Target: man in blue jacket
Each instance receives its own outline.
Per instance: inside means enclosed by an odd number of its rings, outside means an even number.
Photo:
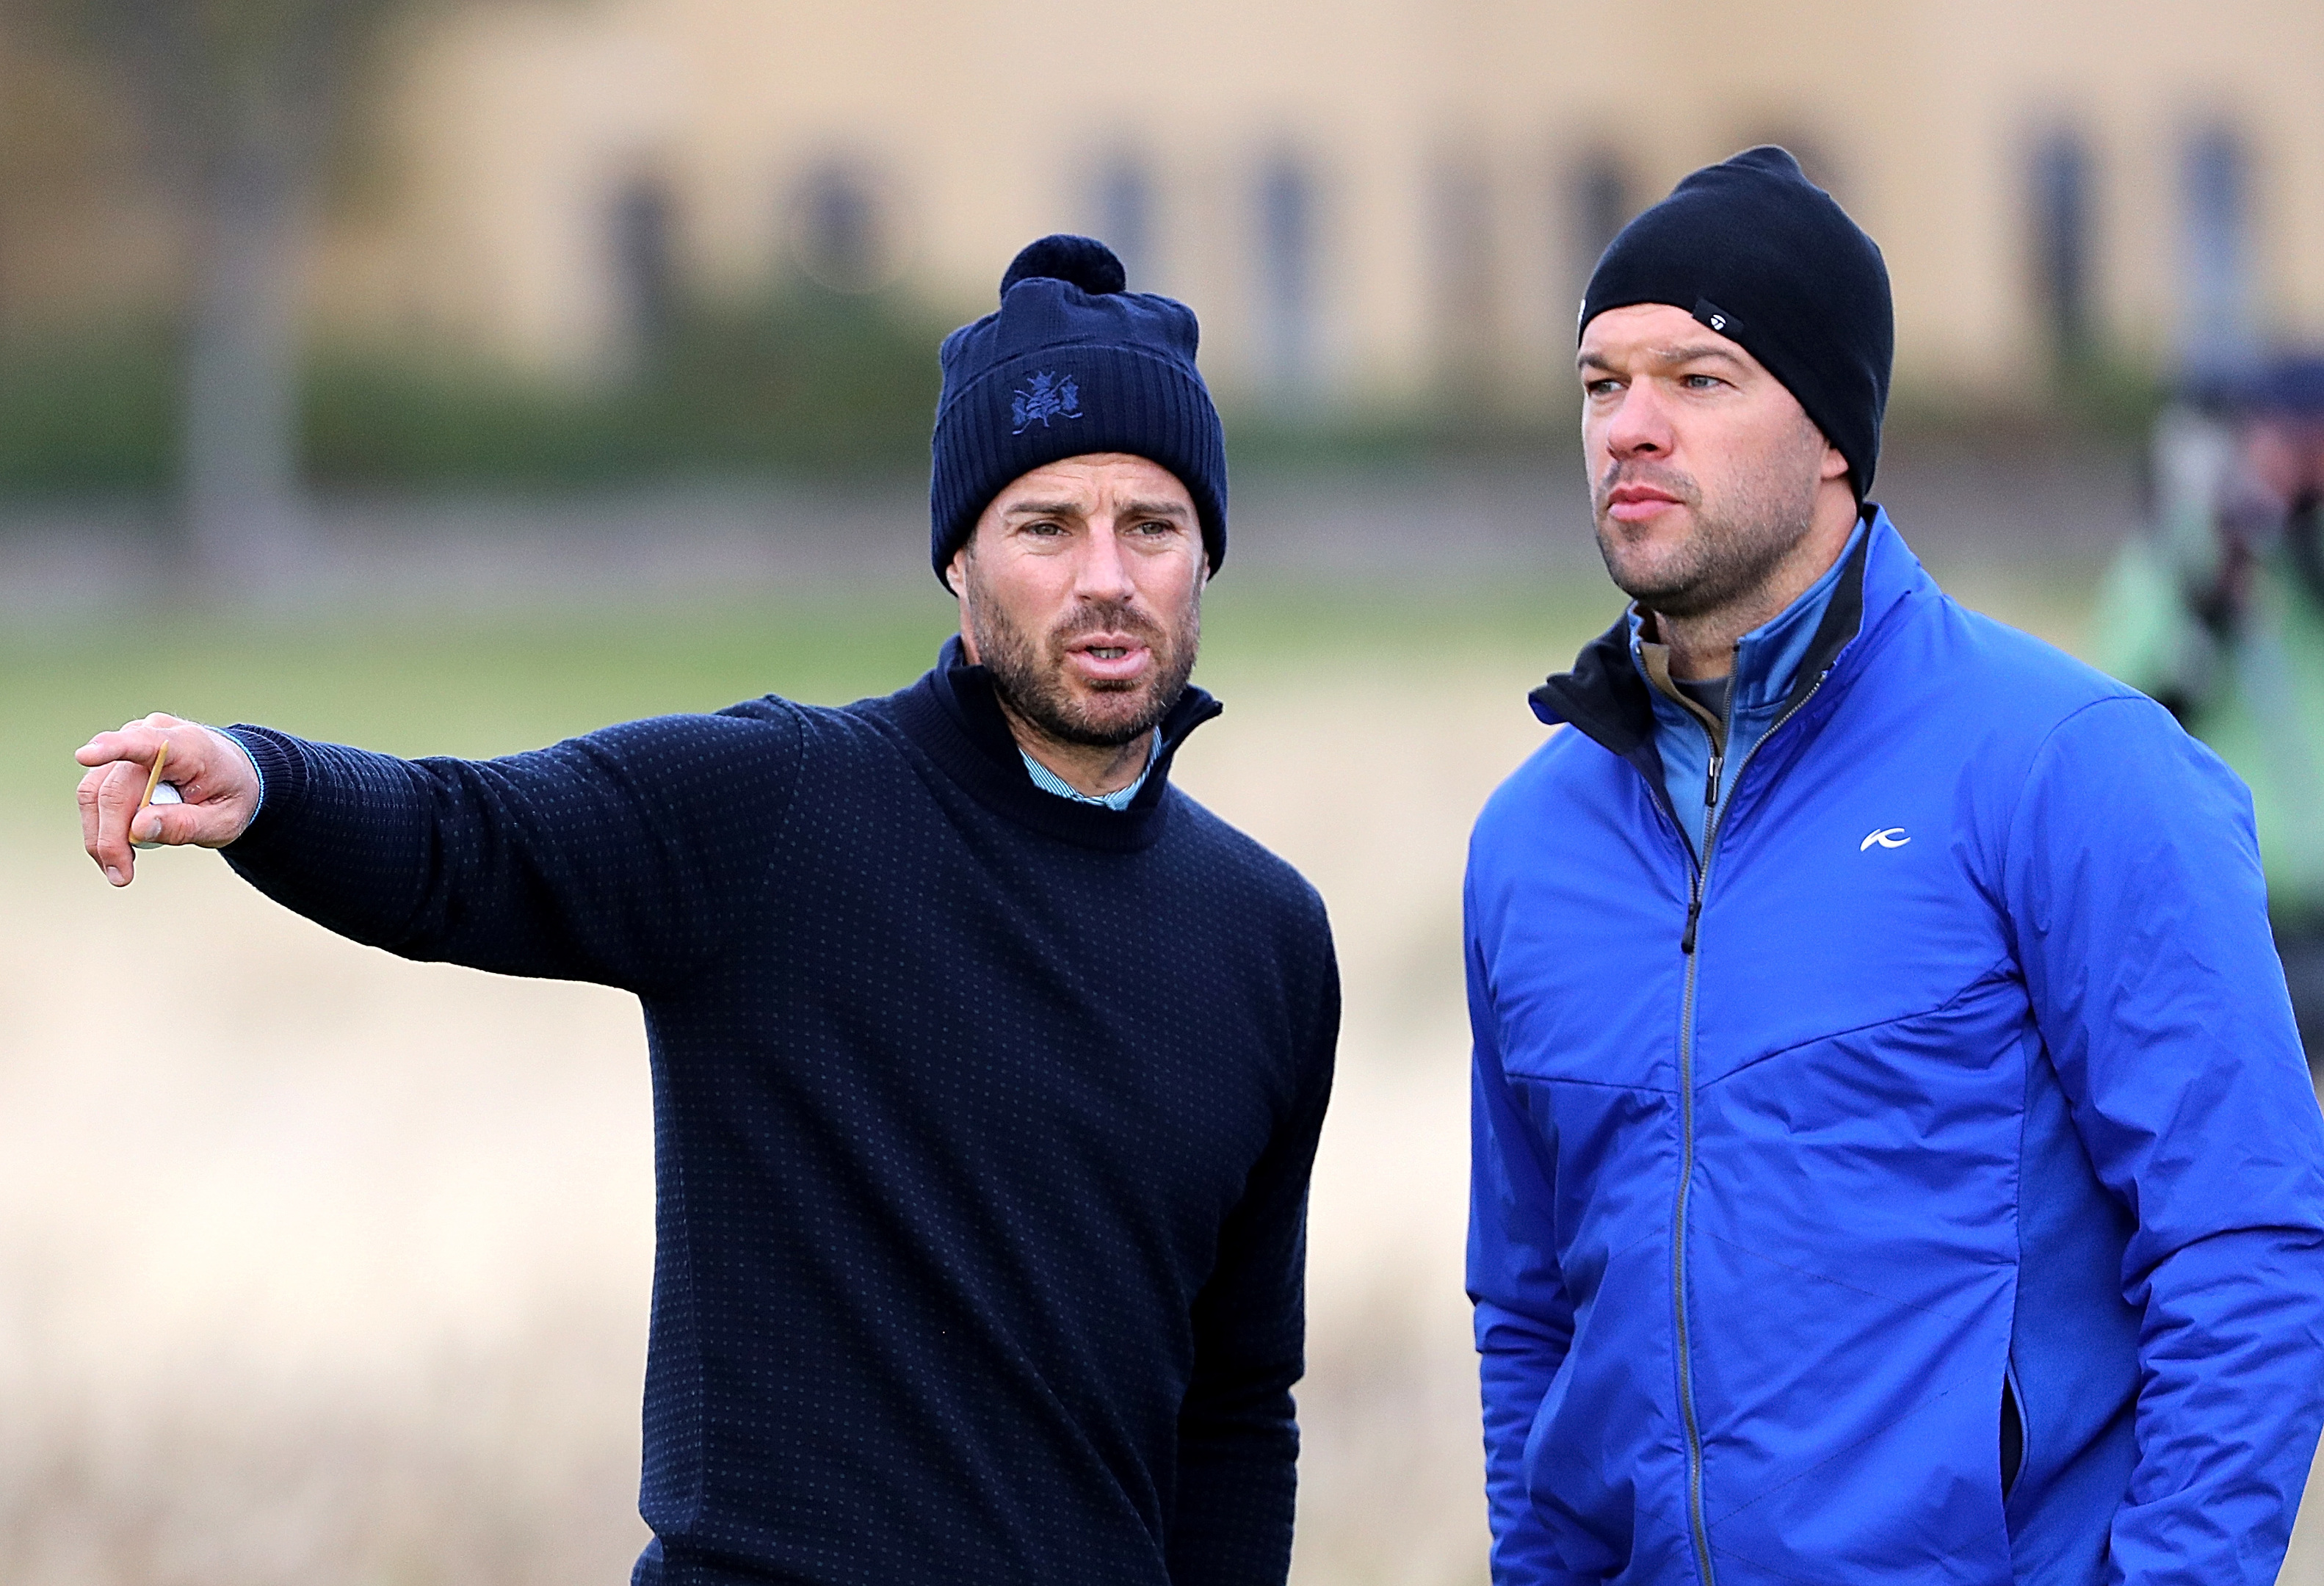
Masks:
[[[1476,826],[1465,901],[1476,1059],[1471,1281],[1481,1360],[1495,1579],[1502,1586],[1582,1582],[2272,1582],[2324,1418],[2324,1136],[2271,944],[2247,795],[2151,700],[1945,597],[1868,495],[1894,346],[1888,284],[1878,250],[1780,149],[1758,149],[1696,173],[1625,230],[1599,263],[1583,302],[1579,363],[1598,539],[1629,611],[1532,700],[1556,733],[1495,795]]]

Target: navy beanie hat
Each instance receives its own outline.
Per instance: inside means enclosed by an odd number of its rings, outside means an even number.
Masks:
[[[1019,253],[1001,281],[1001,309],[948,335],[941,347],[942,385],[932,442],[931,560],[940,580],[987,505],[1012,479],[1046,464],[1083,454],[1124,453],[1149,459],[1170,471],[1185,486],[1196,509],[1210,568],[1215,573],[1225,554],[1227,483],[1222,429],[1195,362],[1199,326],[1189,308],[1164,296],[1127,291],[1124,267],[1109,248],[1093,238],[1059,235],[1040,238]]]
[[[1667,198],[1634,218],[1610,243],[1588,283],[1577,331],[1606,309],[1648,303],[1674,305],[1742,346],[1789,390],[1831,444],[1845,456],[1858,502],[1868,496],[1875,473],[1894,355],[1893,309],[1888,277],[1880,250],[1830,195],[1808,180],[1793,155],[1777,146],[1761,146],[1692,173]]]

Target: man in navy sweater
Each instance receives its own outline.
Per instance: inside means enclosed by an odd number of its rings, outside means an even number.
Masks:
[[[81,750],[86,844],[115,886],[134,876],[133,844],[209,845],[270,897],[353,938],[410,957],[627,987],[645,1004],[655,1093],[658,1234],[641,1510],[655,1533],[633,1580],[679,1583],[1280,1583],[1288,1568],[1297,1441],[1290,1389],[1302,1371],[1304,1206],[1337,1034],[1337,976],[1321,900],[1292,870],[1167,784],[1175,750],[1218,705],[1192,687],[1201,588],[1225,549],[1223,439],[1194,363],[1194,317],[1174,300],[1129,292],[1114,256],[1086,238],[1045,238],[1003,277],[1001,309],[947,338],[934,447],[933,565],[962,603],[962,632],[927,676],[894,696],[824,709],[764,697],[717,714],[635,722],[509,759],[405,761],[244,725],[219,731],[156,715]],[[182,804],[138,805],[161,745]]]

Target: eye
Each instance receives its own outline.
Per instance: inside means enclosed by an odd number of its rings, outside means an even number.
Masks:
[[[1150,538],[1167,536],[1176,532],[1176,526],[1168,521],[1159,520],[1146,520],[1134,525],[1132,530],[1134,534]]]
[[[1683,376],[1680,383],[1684,389],[1698,391],[1710,391],[1724,386],[1727,383],[1713,375],[1697,373]]]
[[[1609,396],[1618,391],[1621,382],[1612,377],[1602,377],[1597,379],[1585,381],[1583,388],[1586,396],[1594,397]]]
[[[1019,532],[1038,537],[1056,537],[1064,535],[1066,531],[1063,525],[1052,520],[1035,520],[1020,526]]]

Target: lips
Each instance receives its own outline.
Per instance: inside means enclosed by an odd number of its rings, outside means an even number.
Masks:
[[[1675,495],[1651,486],[1630,484],[1618,487],[1608,493],[1606,512],[1618,521],[1637,522],[1646,521],[1665,511],[1683,504]]]
[[[1117,684],[1133,681],[1151,665],[1152,650],[1135,636],[1111,633],[1080,636],[1070,643],[1065,653],[1069,666],[1088,681],[1098,684]]]

